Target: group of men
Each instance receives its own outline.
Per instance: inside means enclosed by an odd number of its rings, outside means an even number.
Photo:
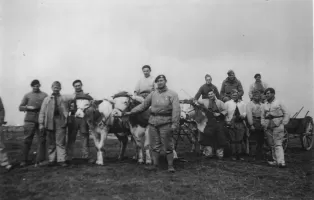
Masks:
[[[281,167],[286,167],[282,145],[282,141],[284,134],[284,126],[289,122],[289,115],[285,106],[275,98],[275,90],[263,82],[259,73],[253,77],[257,80],[250,87],[249,96],[251,100],[247,105],[241,100],[244,93],[241,82],[236,77],[234,71],[229,70],[227,79],[223,81],[220,94],[216,86],[212,84],[212,78],[208,73],[205,77],[206,83],[202,85],[195,96],[194,101],[202,104],[213,113],[221,128],[215,132],[216,136],[211,138],[211,144],[206,148],[210,157],[215,148],[219,159],[223,157],[223,149],[226,144],[226,138],[229,137],[233,160],[243,160],[240,156],[242,140],[246,132],[246,126],[250,129],[251,136],[257,141],[257,151],[260,152],[266,134],[268,142],[272,149],[273,160],[268,163]],[[52,94],[48,95],[40,90],[41,83],[35,79],[31,83],[32,90],[23,97],[19,110],[26,113],[24,121],[24,141],[22,167],[27,165],[30,150],[35,133],[38,139],[37,145],[36,166],[45,165],[46,151],[46,137],[48,137],[48,165],[58,164],[65,167],[72,158],[74,145],[79,130],[82,137],[82,157],[91,162],[95,161],[90,157],[89,148],[89,131],[85,119],[75,116],[75,100],[80,98],[90,100],[94,99],[82,90],[82,81],[76,79],[73,83],[75,94],[68,96],[60,94],[61,86],[60,82],[56,81],[51,86]],[[143,103],[129,112],[125,113],[125,116],[135,114],[151,107],[152,112],[149,124],[150,143],[153,154],[154,168],[158,168],[158,160],[162,145],[167,154],[168,170],[174,173],[173,162],[173,147],[172,134],[179,129],[180,111],[180,105],[177,93],[167,88],[166,84],[167,80],[164,75],[160,75],[155,78],[151,75],[151,69],[150,65],[144,65],[142,69],[144,76],[136,85],[134,95],[141,96],[145,99]],[[0,164],[11,167],[7,160],[2,138],[0,142]],[[4,109],[2,105],[3,115],[0,119],[0,126],[4,121]],[[197,101],[201,97],[208,102]]]

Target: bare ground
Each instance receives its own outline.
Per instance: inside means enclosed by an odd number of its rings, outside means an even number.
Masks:
[[[117,140],[111,139],[106,142],[106,166],[89,165],[82,160],[78,159],[70,166],[66,168],[57,167],[48,167],[36,168],[32,165],[25,168],[15,167],[10,173],[0,168],[0,199],[32,199],[89,199],[93,200],[104,199],[164,199],[190,199],[307,199],[313,199],[313,168],[314,164],[313,151],[302,151],[299,140],[291,140],[286,157],[288,168],[282,169],[267,166],[265,161],[248,162],[248,158],[244,161],[232,161],[227,158],[222,161],[200,157],[192,153],[183,153],[189,151],[189,144],[181,142],[178,148],[178,154],[189,162],[176,161],[175,166],[178,171],[174,174],[170,174],[165,171],[166,167],[165,157],[162,158],[162,164],[160,172],[148,172],[144,170],[144,166],[138,164],[130,158],[134,155],[134,151],[130,143],[126,152],[127,159],[121,162],[116,161],[119,146]],[[14,160],[19,160],[22,145],[21,138],[15,137],[7,141],[10,157]],[[79,142],[77,142],[77,149],[76,156],[80,157]],[[95,151],[91,147],[94,156]]]

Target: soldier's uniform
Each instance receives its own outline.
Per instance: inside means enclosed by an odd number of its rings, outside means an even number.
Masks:
[[[177,129],[179,125],[180,115],[180,105],[178,95],[173,91],[166,88],[156,90],[149,94],[143,103],[134,108],[129,113],[134,114],[142,112],[146,110],[151,106],[151,114],[149,120],[149,134],[153,160],[155,165],[158,165],[159,154],[163,145],[163,149],[167,155],[168,165],[168,169],[173,170],[173,133],[172,129]]]

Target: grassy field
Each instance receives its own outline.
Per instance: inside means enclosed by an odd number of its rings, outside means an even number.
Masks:
[[[267,166],[264,161],[257,162],[241,161],[232,161],[228,159],[221,161],[214,159],[206,159],[202,157],[198,157],[192,153],[183,153],[189,151],[190,146],[186,143],[181,142],[178,148],[179,155],[185,158],[188,162],[176,162],[175,166],[178,171],[174,174],[170,174],[165,171],[153,172],[146,172],[143,165],[139,165],[130,158],[135,154],[131,144],[126,152],[127,159],[121,162],[116,161],[119,146],[117,140],[111,139],[106,141],[106,166],[90,165],[81,160],[77,159],[74,164],[66,168],[57,167],[50,167],[36,168],[32,165],[25,168],[16,167],[8,173],[1,169],[0,174],[0,200],[25,199],[33,200],[38,199],[88,199],[93,200],[114,199],[118,200],[131,199],[157,199],[161,200],[172,199],[248,199],[313,199],[313,163],[313,151],[302,151],[299,140],[292,140],[286,156],[288,168],[282,169]],[[9,154],[12,159],[19,160],[22,145],[21,137],[13,137],[6,142],[9,149]],[[165,158],[163,156],[161,169],[167,169]],[[77,141],[76,156],[80,156],[79,145]],[[91,148],[93,155],[95,155],[95,149]]]

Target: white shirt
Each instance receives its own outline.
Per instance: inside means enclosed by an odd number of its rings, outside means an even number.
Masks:
[[[225,106],[227,111],[227,115],[225,119],[228,123],[229,122],[232,120],[234,113],[236,109],[237,106],[240,113],[240,115],[244,116],[245,118],[246,114],[246,105],[243,101],[239,100],[238,101],[237,103],[232,100],[232,99],[228,101],[225,104]]]
[[[142,92],[150,92],[154,89],[154,85],[155,77],[151,76],[147,77],[144,77],[138,81],[138,82],[135,88],[134,92],[137,92],[135,93],[140,94]]]

